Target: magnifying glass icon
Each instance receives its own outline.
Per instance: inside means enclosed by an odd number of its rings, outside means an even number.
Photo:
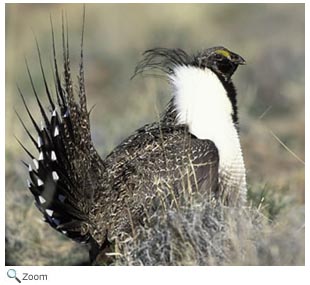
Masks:
[[[14,278],[20,283],[22,282],[17,278],[15,269],[9,269],[7,272],[7,276],[10,278]]]

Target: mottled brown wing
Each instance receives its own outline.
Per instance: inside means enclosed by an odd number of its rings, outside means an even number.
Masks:
[[[135,225],[142,223],[146,212],[149,213],[159,206],[160,201],[167,203],[177,203],[178,199],[189,192],[206,192],[213,193],[217,192],[218,176],[218,164],[219,160],[217,148],[211,140],[200,140],[190,134],[185,126],[160,126],[154,123],[139,130],[116,148],[105,160],[105,166],[107,170],[107,184],[109,188],[98,196],[98,208],[96,212],[102,212],[101,220],[93,224],[102,224],[103,233],[97,227],[95,239],[101,244],[106,236],[111,240],[118,236],[123,232],[131,233]]]

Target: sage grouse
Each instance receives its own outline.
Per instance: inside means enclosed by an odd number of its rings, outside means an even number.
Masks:
[[[21,122],[39,154],[34,156],[23,144],[21,144],[33,162],[27,164],[29,175],[28,186],[35,199],[35,203],[49,225],[61,233],[78,242],[90,244],[90,259],[94,260],[124,233],[132,233],[133,227],[143,224],[145,212],[154,208],[154,198],[158,192],[178,198],[184,187],[190,187],[193,191],[212,194],[213,198],[219,200],[228,205],[243,205],[246,200],[246,189],[245,170],[238,133],[238,120],[236,90],[231,79],[238,66],[245,64],[245,59],[221,46],[206,49],[192,56],[180,49],[154,48],[144,52],[143,58],[135,69],[135,75],[148,71],[158,71],[165,75],[172,87],[172,98],[159,121],[143,126],[122,142],[104,160],[98,154],[92,142],[84,79],[83,56],[83,44],[84,24],[83,22],[78,81],[75,89],[70,69],[68,37],[62,24],[63,72],[59,71],[53,26],[51,30],[55,92],[50,89],[42,61],[40,49],[37,43],[38,60],[40,67],[46,95],[50,109],[45,109],[37,92],[27,64],[28,75],[38,107],[42,116],[42,123],[38,124],[27,104],[22,91],[18,88],[27,113],[37,133],[37,138],[30,133],[19,116]]]

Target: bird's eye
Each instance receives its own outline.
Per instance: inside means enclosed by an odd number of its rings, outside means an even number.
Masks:
[[[223,58],[223,56],[221,54],[215,53],[215,59],[219,60]]]

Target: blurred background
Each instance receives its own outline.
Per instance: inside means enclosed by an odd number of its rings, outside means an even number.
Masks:
[[[283,207],[293,221],[303,227],[304,223],[304,182],[305,124],[304,93],[305,29],[304,4],[87,4],[84,42],[86,87],[89,108],[94,107],[91,116],[92,135],[98,152],[104,156],[137,128],[156,119],[170,98],[169,86],[162,78],[140,77],[130,80],[136,64],[144,50],[155,47],[181,48],[190,53],[216,45],[222,45],[243,56],[248,64],[239,68],[233,78],[237,88],[240,119],[240,134],[247,171],[250,204],[258,204],[269,209],[269,214],[275,215]],[[28,158],[14,138],[15,135],[27,146],[32,147],[13,110],[18,111],[27,126],[31,126],[17,91],[16,82],[21,87],[35,117],[39,118],[38,110],[28,79],[24,62],[24,56],[28,60],[37,90],[43,95],[44,91],[36,50],[35,36],[39,43],[50,86],[53,84],[52,67],[50,16],[53,20],[59,52],[61,47],[61,15],[63,10],[68,19],[72,68],[75,73],[78,68],[83,6],[72,4],[6,4],[6,240],[6,263],[13,265],[53,265],[80,264],[87,259],[87,250],[61,236],[43,223],[40,213],[33,205],[33,199],[26,185],[27,171],[20,161]]]

